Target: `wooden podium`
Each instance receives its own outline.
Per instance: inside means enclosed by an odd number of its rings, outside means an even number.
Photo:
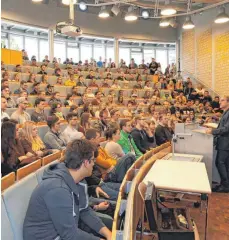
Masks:
[[[175,129],[175,133],[177,136],[177,140],[174,144],[174,149],[175,153],[195,154],[202,155],[203,155],[203,162],[205,163],[207,171],[210,184],[211,185],[213,180],[215,182],[220,182],[220,177],[217,169],[215,165],[216,152],[213,146],[213,136],[205,133],[206,128],[202,128],[197,124],[189,124],[177,123]]]

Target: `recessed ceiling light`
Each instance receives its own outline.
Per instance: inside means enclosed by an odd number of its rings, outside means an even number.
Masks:
[[[71,4],[70,3],[70,0],[62,0],[62,4],[67,5]],[[77,0],[73,0],[73,4],[76,4]]]
[[[32,2],[42,2],[44,0],[32,0]]]
[[[169,0],[167,0],[165,3],[165,8],[161,10],[161,15],[167,16],[176,14],[177,10],[171,5],[171,1]]]
[[[165,18],[161,20],[159,24],[160,27],[168,27],[170,23],[168,19]]]
[[[107,8],[104,6],[100,9],[102,10],[100,11],[98,16],[101,18],[108,18],[110,15],[109,11],[105,9]]]
[[[131,5],[128,9],[128,11],[125,16],[125,20],[128,21],[133,21],[137,20],[138,17],[132,6]]]
[[[229,21],[229,17],[225,12],[225,8],[224,7],[220,8],[220,9],[219,13],[214,22],[217,23],[225,23]]]
[[[188,29],[186,30],[190,29],[193,29],[195,26],[193,22],[192,21],[190,16],[187,16],[185,21],[183,25],[183,29]]]
[[[79,3],[79,9],[82,11],[86,11],[88,7],[87,7],[86,3],[82,1],[82,2]]]
[[[141,14],[142,16],[142,18],[147,19],[148,19],[150,15],[148,10],[143,10]]]

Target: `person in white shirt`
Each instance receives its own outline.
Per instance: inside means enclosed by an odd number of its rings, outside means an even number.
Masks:
[[[3,96],[1,96],[1,121],[5,118],[11,119],[10,118],[9,116],[5,111],[7,107],[7,101],[5,97]]]
[[[31,119],[31,118],[30,114],[26,112],[26,109],[29,103],[28,102],[27,98],[25,97],[21,97],[17,99],[18,109],[14,112],[13,113],[12,112],[11,119],[17,120],[19,124],[22,124],[26,122],[26,121],[30,121]]]
[[[78,117],[77,113],[75,113],[71,112],[70,114],[69,112],[66,118],[68,122],[68,125],[62,133],[61,136],[62,140],[63,138],[67,144],[72,141],[76,139],[80,139],[84,138],[84,137],[83,133],[79,132],[77,129],[77,119],[78,121],[77,115]]]

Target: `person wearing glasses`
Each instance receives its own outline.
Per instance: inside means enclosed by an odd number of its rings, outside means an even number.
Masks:
[[[108,128],[115,128],[119,129],[119,119],[121,115],[120,111],[117,109],[113,109],[110,111],[110,115],[111,117],[108,123]]]
[[[11,119],[15,120],[20,124],[22,124],[26,122],[26,121],[30,121],[31,119],[31,118],[30,114],[26,112],[26,107],[27,109],[29,102],[28,104],[28,99],[24,97],[19,97],[17,100],[18,109],[14,112],[12,113],[11,118]]]
[[[44,171],[42,183],[35,188],[32,194],[24,221],[23,232],[23,240],[33,240],[35,235],[37,240],[49,239],[94,240],[106,239],[111,240],[111,231],[106,227],[102,221],[89,206],[88,187],[85,178],[91,176],[94,164],[94,153],[96,149],[90,141],[85,139],[81,140],[74,140],[67,146],[65,156],[65,162],[53,164]]]

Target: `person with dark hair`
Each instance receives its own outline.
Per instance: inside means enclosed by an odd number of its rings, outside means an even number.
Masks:
[[[153,75],[154,75],[158,68],[159,67],[157,61],[156,63],[155,58],[152,58],[152,60],[150,64],[149,63],[150,74]]]
[[[53,92],[51,97],[48,103],[49,103],[50,106],[54,104],[55,103],[56,104],[60,104],[61,105],[62,104],[60,98],[60,93],[56,91],[57,92]]]
[[[168,126],[168,117],[166,115],[163,115],[159,116],[159,123],[157,127],[156,128],[155,133],[155,137],[157,145],[159,146],[167,142],[171,141],[172,137],[172,133]]]
[[[64,163],[53,164],[44,171],[42,183],[33,191],[25,218],[23,229],[23,240],[32,240],[35,235],[37,240],[50,239],[65,239],[78,240],[76,239],[88,240],[111,239],[111,232],[96,215],[94,211],[89,206],[87,190],[87,185],[84,179],[92,174],[94,163],[94,154],[95,150],[94,145],[87,140],[75,140],[69,144],[66,150]]]
[[[40,67],[40,71],[37,73],[43,75],[47,75],[46,69],[46,65],[44,64],[43,63]]]
[[[2,96],[4,96],[6,98],[7,102],[7,108],[12,108],[16,107],[16,104],[14,100],[12,100],[14,99],[10,97],[10,92],[9,87],[5,86],[6,87],[2,87],[1,90]]]
[[[45,122],[47,121],[47,117],[44,113],[44,108],[46,104],[45,103],[46,100],[43,98],[37,98],[35,101],[35,109],[31,116],[31,120],[35,122]]]
[[[65,115],[64,117],[61,107],[61,104],[57,103],[53,103],[51,106],[50,112],[50,116],[54,116],[58,117],[59,120],[63,120],[65,119]]]
[[[78,121],[77,123],[78,119],[77,116],[79,115],[75,113],[70,112],[72,113],[68,113],[66,120],[68,121],[68,125],[62,133],[62,137],[65,141],[67,144],[72,141],[76,139],[80,139],[84,138],[84,134],[83,133],[78,131],[77,129]]]
[[[113,109],[110,111],[110,115],[111,117],[108,123],[108,128],[115,128],[119,129],[119,119],[121,115],[120,111],[117,109]]]
[[[38,95],[38,94],[40,90],[40,83],[39,82],[35,82],[33,85],[33,91],[29,94],[32,95]]]
[[[62,76],[61,69],[60,68],[56,68],[54,72],[55,76],[60,77]]]
[[[78,114],[78,105],[72,105],[69,110],[69,113],[74,113],[78,116],[76,117],[80,116]]]
[[[19,64],[17,64],[15,69],[14,72],[20,72],[21,73],[22,72],[21,67],[21,65]]]
[[[79,132],[83,133],[85,136],[86,130],[90,128],[90,120],[89,122],[90,114],[88,112],[84,112],[84,114],[83,112],[80,118],[80,124],[78,128]]]
[[[6,175],[11,172],[15,171],[19,168],[36,160],[38,158],[29,152],[25,152],[25,151],[19,138],[19,126],[16,121],[12,120],[4,119],[1,129],[1,150],[3,158],[3,160],[1,166],[1,170],[2,176]]]
[[[75,102],[72,94],[67,94],[64,104],[66,106],[71,106],[75,104]]]
[[[61,138],[60,125],[60,121],[58,117],[54,116],[49,116],[47,119],[47,124],[49,128],[49,131],[45,134],[44,138],[44,142],[48,150],[49,149],[55,149],[62,150],[66,148],[66,144],[64,140]]]
[[[102,99],[101,99],[103,95],[100,91],[97,91],[95,94],[95,99],[93,99],[91,103],[93,104],[91,105],[100,105],[100,104],[102,101]]]
[[[108,118],[108,114],[106,110],[101,110],[99,115],[100,119],[97,119],[99,120],[93,122],[92,127],[99,131],[100,133],[101,134],[108,129],[107,118]]]
[[[132,126],[131,125],[131,121],[127,119],[123,119],[125,120],[121,120],[120,125],[121,132],[120,136],[121,135],[120,139],[117,143],[121,146],[125,154],[129,153],[133,153],[136,157],[137,159],[141,156],[143,155],[139,150],[136,145],[131,135]]]
[[[20,94],[20,92],[25,91],[27,91],[28,94],[27,87],[28,89],[28,86],[25,80],[24,82],[23,79],[20,83],[20,88],[14,91],[14,94]]]
[[[50,84],[48,84],[46,90],[45,94],[47,95],[45,96],[49,96],[53,95],[53,92],[54,86],[53,86]]]
[[[152,133],[149,129],[147,124],[146,123],[144,118],[140,115],[139,115],[135,117],[135,121],[136,123],[135,127],[131,132],[131,136],[132,136],[136,146],[143,154],[147,152],[150,148],[151,146],[154,141],[154,137]],[[146,131],[145,129],[146,126]]]
[[[92,71],[94,70],[90,70],[89,75],[86,76],[86,79],[93,79],[95,77],[95,73]]]
[[[43,74],[41,80],[41,82],[39,83],[44,84],[48,84],[48,75]]]
[[[86,87],[86,83],[85,85],[83,75],[80,75],[78,78],[78,80],[76,84],[76,86],[81,87]]]
[[[73,86],[72,89],[72,96],[75,97],[80,97],[83,95],[80,93],[79,92],[78,90],[79,90],[77,86]]]
[[[76,82],[74,76],[74,74],[70,74],[69,79],[66,81],[65,81],[64,85],[67,86],[73,86],[71,87],[76,86]]]
[[[81,115],[84,113],[89,113],[90,115],[90,117],[94,117],[95,115],[94,110],[93,112],[92,104],[88,102],[84,104]]]
[[[1,121],[5,118],[10,119],[9,115],[5,112],[5,111],[7,107],[7,101],[5,97],[3,96],[1,96]]]
[[[6,87],[10,88],[9,87],[9,80],[5,79],[2,79],[1,84],[1,88]]]

